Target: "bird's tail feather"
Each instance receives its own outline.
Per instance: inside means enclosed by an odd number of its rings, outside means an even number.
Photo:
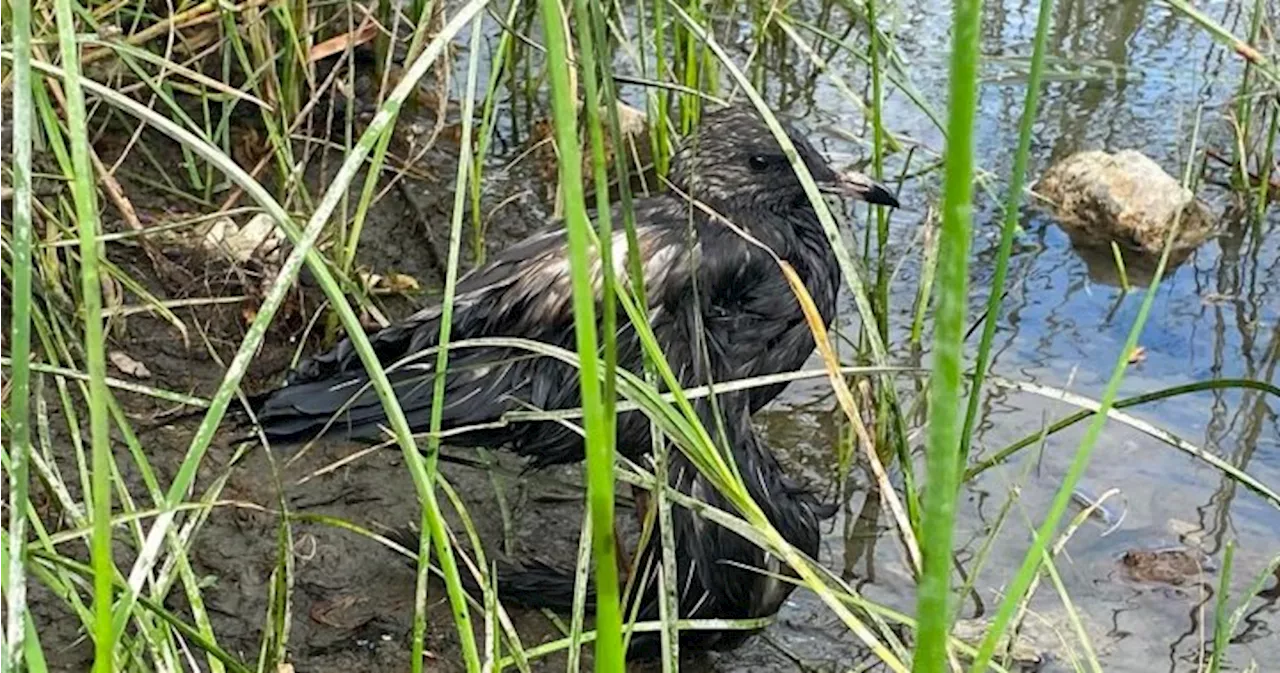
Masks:
[[[264,396],[256,410],[259,421],[269,438],[280,440],[306,440],[320,434],[340,433],[356,439],[383,440],[387,419],[379,398],[363,369],[339,373],[320,380],[293,383]],[[516,398],[521,389],[521,359],[487,350],[458,351],[452,358],[445,380],[445,399],[441,427],[448,429],[494,422],[517,405]],[[400,405],[412,429],[429,427],[435,380],[434,358],[427,362],[416,362],[389,369],[387,373]],[[480,445],[502,443],[502,433],[488,432],[470,438]]]
[[[576,578],[572,571],[537,559],[523,562],[519,565],[509,564],[499,564],[496,576],[499,598],[527,608],[551,610],[560,613],[569,613],[573,608]],[[594,609],[596,597],[594,585],[589,582],[586,588],[585,604],[587,609]]]

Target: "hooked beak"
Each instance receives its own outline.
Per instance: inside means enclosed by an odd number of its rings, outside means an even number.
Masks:
[[[895,208],[899,207],[899,202],[893,193],[886,187],[860,172],[850,171],[843,173],[836,173],[833,180],[825,182],[819,184],[819,188],[823,193],[859,199],[868,203],[887,206]]]

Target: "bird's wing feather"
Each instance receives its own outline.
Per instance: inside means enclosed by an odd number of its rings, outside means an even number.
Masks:
[[[559,343],[565,325],[572,323],[572,294],[567,241],[563,226],[556,226],[525,239],[493,256],[488,263],[464,275],[457,284],[453,310],[451,340],[489,336],[513,336],[545,341],[548,334],[558,336],[550,341]],[[641,204],[658,217],[646,217],[636,229],[648,287],[661,288],[679,272],[688,251],[687,238],[676,234],[668,205]],[[383,364],[436,345],[440,329],[442,305],[433,303],[395,324],[369,335],[370,341]],[[332,350],[302,363],[289,378],[290,385],[327,379],[335,375],[363,369],[349,339],[344,339]],[[612,246],[616,274],[626,276],[627,235],[621,230],[615,232]],[[593,284],[598,294],[601,286],[599,262],[593,267]]]
[[[518,337],[571,348],[573,343],[572,293],[566,236],[563,228],[553,228],[531,237],[495,255],[490,262],[466,275],[458,284],[452,319],[451,340],[497,336]],[[520,396],[523,403],[544,406],[562,406],[576,403],[576,387],[563,365],[509,349],[452,349],[446,387],[445,425],[490,421],[516,405],[511,396]],[[384,419],[377,397],[368,389],[368,378],[349,338],[330,351],[304,362],[290,377],[286,386],[267,397],[259,413],[265,429],[287,428],[293,436],[298,429],[320,429],[332,417],[358,435],[356,426],[375,426]],[[415,427],[425,426],[431,405],[435,356],[418,356],[439,343],[441,306],[432,305],[368,337],[381,363],[391,368],[388,372],[400,402]],[[668,293],[680,294],[688,283],[691,244],[678,209],[662,198],[639,203],[636,234],[651,300],[660,303]],[[619,229],[612,240],[615,272],[625,276],[628,236]],[[602,285],[598,261],[593,271],[596,290]],[[535,381],[539,399],[523,399]]]

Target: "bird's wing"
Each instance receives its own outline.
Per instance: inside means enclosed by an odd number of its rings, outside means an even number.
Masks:
[[[566,234],[560,227],[533,236],[499,253],[458,282],[452,317],[451,340],[485,337],[516,337],[573,348],[572,292]],[[444,428],[488,422],[523,404],[544,408],[575,406],[578,400],[573,370],[565,365],[512,348],[459,348],[449,353]],[[333,350],[304,362],[290,377],[287,385],[266,397],[258,413],[263,426],[274,437],[297,437],[326,428],[331,422],[357,436],[376,435],[385,418],[379,401],[368,387],[368,377],[350,340],[344,340]],[[368,337],[414,427],[425,426],[431,406],[436,357],[429,350],[438,344],[442,309],[432,304],[402,321]],[[688,283],[691,237],[678,228],[673,206],[649,200],[637,214],[636,236],[651,297],[663,295],[671,287],[677,292]],[[621,230],[615,233],[612,244],[615,272],[625,276],[628,236]],[[599,261],[593,271],[596,292],[602,287]],[[503,436],[491,441],[504,443]]]
[[[562,225],[536,234],[494,255],[488,263],[464,275],[457,284],[452,317],[451,340],[492,336],[519,337],[569,346],[565,329],[573,323],[571,283],[567,237]],[[674,210],[667,204],[646,205],[637,214],[636,234],[647,288],[679,287],[688,280],[690,237],[675,229]],[[432,303],[402,321],[368,336],[380,360],[385,365],[438,344],[442,305]],[[321,380],[364,369],[348,338],[343,340],[333,350],[302,363],[289,379],[290,385]],[[620,227],[613,233],[612,250],[615,273],[621,278],[627,276],[628,235]],[[602,287],[599,261],[591,269],[597,298]]]

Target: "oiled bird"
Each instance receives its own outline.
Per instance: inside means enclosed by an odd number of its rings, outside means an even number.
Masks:
[[[750,110],[732,107],[710,112],[672,158],[669,190],[634,202],[635,235],[642,264],[650,327],[682,388],[800,369],[815,347],[811,330],[778,261],[785,261],[796,271],[826,325],[834,319],[841,271],[804,188],[768,127]],[[583,437],[557,422],[495,423],[512,410],[580,407],[577,368],[515,347],[450,348],[441,426],[447,430],[487,425],[450,436],[451,444],[506,447],[528,458],[533,468],[583,459]],[[574,349],[574,330],[567,244],[564,228],[558,224],[499,253],[459,281],[452,315],[451,338],[516,337]],[[745,568],[779,571],[778,562],[747,541],[678,507],[674,513],[681,617],[730,618],[772,615],[790,592],[790,585]],[[326,433],[380,440],[387,417],[349,340],[305,362],[259,404],[258,419],[267,437],[293,442]],[[718,425],[712,411],[722,412],[724,447],[733,455],[754,499],[783,536],[807,555],[817,553],[819,504],[786,477],[774,456],[750,428],[750,415],[779,395],[784,385],[772,385],[695,400],[696,411],[709,428]],[[413,429],[424,430],[429,426],[442,307],[430,306],[369,337]],[[898,201],[888,189],[857,172],[837,173],[794,127],[784,129],[821,192],[896,207]],[[521,600],[556,608],[565,591],[537,590],[541,583],[563,583],[563,576],[528,568],[503,582]],[[671,453],[670,484],[680,491],[723,508],[729,505],[678,450]],[[651,448],[649,420],[638,411],[619,414],[616,430],[618,451],[636,461]],[[643,352],[633,325],[621,319],[616,336],[619,367],[641,373]],[[688,632],[681,639],[690,649],[725,648],[742,641],[742,632]],[[612,242],[617,277],[626,277],[627,235],[619,230]],[[652,592],[640,596],[643,618],[657,617]],[[655,640],[641,637],[631,654],[653,654]],[[642,555],[646,572],[652,572],[657,547],[649,546]],[[602,285],[597,263],[594,287]]]
[[[690,387],[799,369],[815,347],[801,307],[778,265],[779,258],[794,267],[827,325],[834,319],[840,270],[813,207],[779,144],[755,112],[737,106],[708,112],[697,130],[673,155],[669,177],[674,189],[634,201],[635,236],[639,246],[651,329],[682,386]],[[567,239],[559,223],[504,250],[457,282],[450,337],[455,341],[480,337],[517,337],[574,349],[574,332]],[[306,361],[288,376],[286,385],[264,396],[257,411],[262,430],[273,440],[304,440],[325,432],[379,440],[387,418],[349,339],[330,351]],[[443,429],[492,423],[511,410],[580,407],[576,367],[515,348],[451,348],[443,404]],[[442,310],[433,304],[369,337],[413,429],[428,428],[432,403],[435,355]],[[582,460],[582,436],[550,420],[472,431],[450,439],[458,445],[503,446],[529,458],[534,467]],[[892,192],[858,172],[836,173],[796,128],[786,125],[787,134],[822,192],[897,207]],[[617,445],[632,460],[650,450],[649,423],[640,412],[629,412],[618,416]],[[642,372],[642,349],[634,327],[621,318],[616,336],[619,367]],[[785,383],[740,392],[752,413],[774,399]],[[626,277],[627,235],[619,230],[612,241],[617,276]]]

